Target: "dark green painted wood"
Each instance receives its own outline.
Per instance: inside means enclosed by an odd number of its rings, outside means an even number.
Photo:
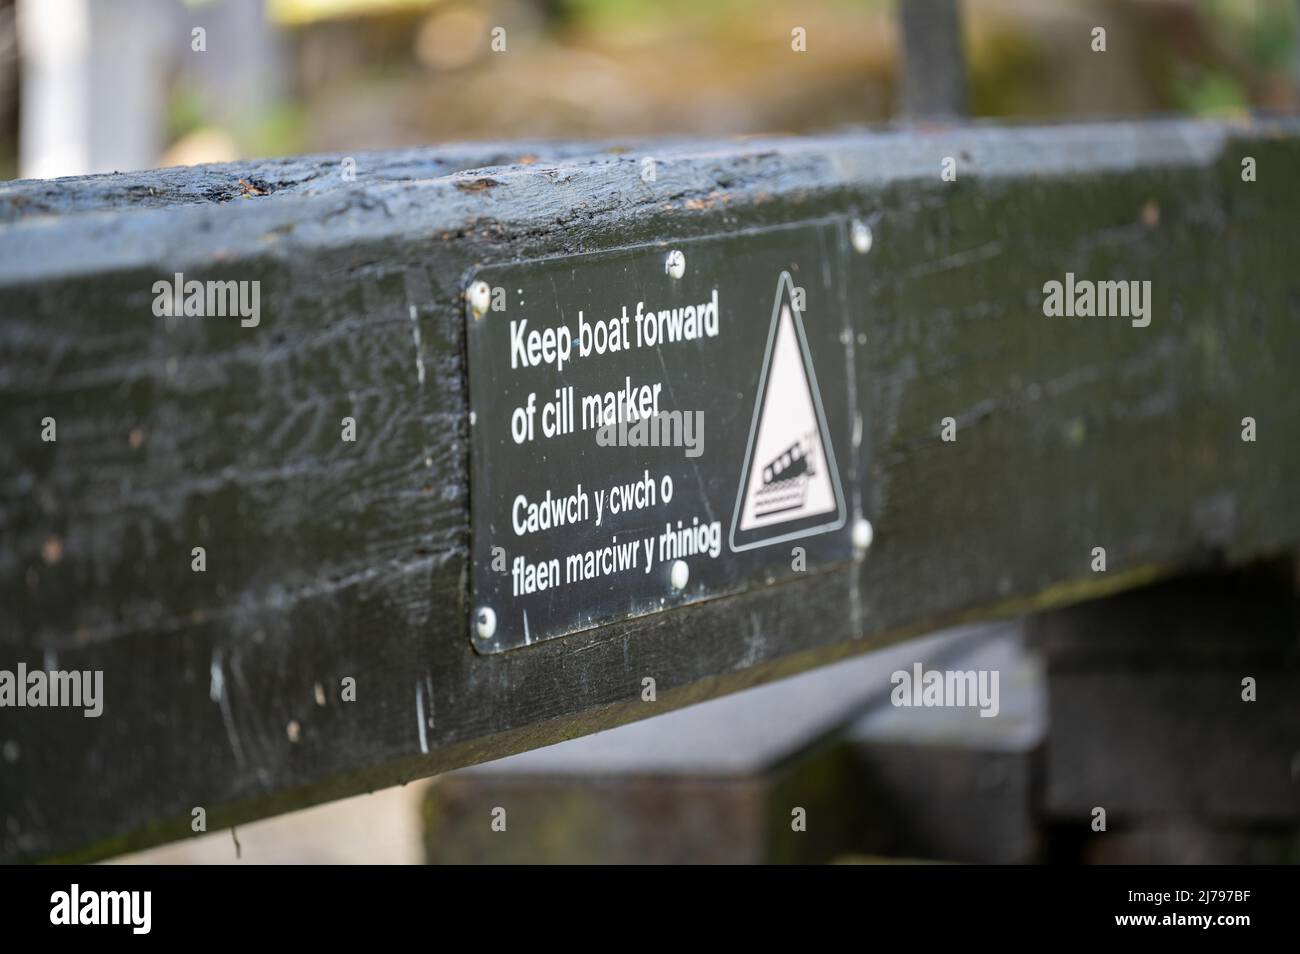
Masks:
[[[134,202],[105,179],[9,185],[0,196],[0,562],[0,669],[26,663],[105,671],[105,715],[85,720],[78,709],[0,712],[0,856],[11,859],[97,857],[189,834],[192,808],[204,806],[210,829],[537,746],[717,695],[957,621],[1067,603],[1202,564],[1294,549],[1300,537],[1299,277],[1295,271],[1300,125],[1260,120],[1245,126],[1170,123],[892,133],[663,147],[654,183],[641,181],[640,152],[542,153],[532,164],[468,169],[461,157],[408,156],[415,173],[315,179],[243,198],[252,165],[155,175],[172,183],[162,201]],[[876,545],[859,566],[484,658],[466,640],[468,458],[460,279],[475,265],[841,214],[871,218],[876,245],[850,276],[847,302],[860,335],[845,346],[870,477],[849,491],[851,509],[873,520]],[[1157,307],[1148,329],[1114,319],[1044,319],[1041,286],[1069,271],[1095,279],[1151,279]],[[261,279],[262,324],[153,318],[151,283],[178,270],[193,278]],[[1090,572],[1091,547],[1107,547],[1109,572]],[[944,415],[960,422],[956,444],[937,439]],[[40,420],[58,419],[58,444],[40,442]],[[1242,444],[1240,419],[1257,417],[1259,441]],[[207,547],[207,574],[190,572],[193,545]],[[356,444],[338,440],[343,415],[358,420]],[[1240,181],[1241,156],[1257,158],[1258,182]],[[657,679],[659,703],[641,703],[642,677]],[[958,158],[958,182],[940,181],[942,157]],[[343,677],[357,679],[357,702],[338,701]]]

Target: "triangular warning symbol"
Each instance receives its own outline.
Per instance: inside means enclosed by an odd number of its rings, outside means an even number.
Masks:
[[[760,378],[730,533],[731,550],[740,551],[837,529],[845,524],[845,508],[838,470],[790,273],[780,273],[762,371]]]

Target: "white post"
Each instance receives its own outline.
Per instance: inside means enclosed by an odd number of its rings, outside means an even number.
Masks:
[[[39,178],[148,168],[156,163],[161,148],[166,72],[171,38],[173,9],[170,0],[18,0],[18,31],[21,60],[20,168],[22,176]]]

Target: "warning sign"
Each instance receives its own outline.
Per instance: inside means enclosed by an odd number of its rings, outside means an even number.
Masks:
[[[815,373],[809,352],[797,290],[789,273],[783,272],[778,281],[764,359],[729,541],[735,552],[841,528],[846,520],[843,494]]]
[[[468,626],[474,649],[490,654],[824,569],[852,558],[845,496],[855,455],[849,351],[855,344],[844,305],[846,261],[850,255],[845,222],[831,219],[727,235],[481,268],[465,286],[470,418],[471,605]]]

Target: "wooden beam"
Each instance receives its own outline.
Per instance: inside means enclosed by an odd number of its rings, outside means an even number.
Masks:
[[[357,158],[354,181],[332,157],[4,186],[0,201],[0,665],[104,671],[103,716],[66,709],[11,709],[0,714],[0,855],[8,859],[95,858],[191,834],[195,808],[204,808],[208,830],[551,743],[752,685],[962,620],[1003,616],[1109,593],[1214,559],[1236,561],[1300,544],[1300,394],[1294,386],[1298,316],[1293,233],[1299,202],[1300,124],[1266,120],[1248,125],[1164,123],[947,131],[635,148],[461,149]],[[702,236],[833,216],[870,220],[876,241],[845,281],[852,392],[833,396],[861,420],[855,488],[876,535],[867,559],[793,581],[483,657],[468,641],[469,433],[462,278],[478,265]],[[156,319],[152,285],[175,274],[262,281],[260,324]],[[1043,284],[1070,273],[1096,280],[1151,280],[1155,305],[1147,328],[1116,319],[1043,317]],[[357,442],[339,441],[340,418],[357,417]],[[207,572],[192,572],[192,547],[206,548]],[[1256,159],[1258,181],[1241,180],[1242,157]],[[1245,416],[1257,419],[1258,441],[1240,439]],[[658,702],[642,702],[644,677],[657,680]],[[956,442],[939,439],[943,417],[956,421]],[[956,158],[957,181],[940,179],[944,157]],[[57,420],[57,443],[42,441],[44,418]],[[1106,572],[1091,569],[1096,546],[1107,548]],[[643,156],[657,159],[657,178],[641,178]],[[341,701],[342,680],[355,679],[356,701]]]

